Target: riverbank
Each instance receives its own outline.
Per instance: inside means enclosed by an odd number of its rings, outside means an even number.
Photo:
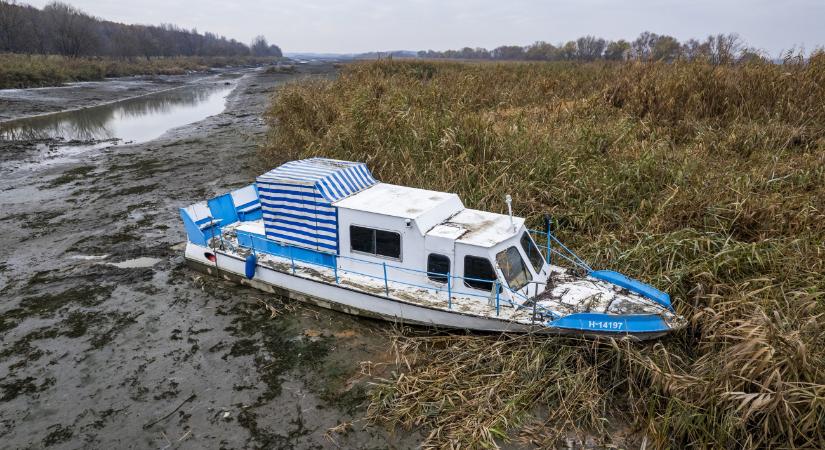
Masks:
[[[53,55],[0,54],[0,89],[58,86],[69,82],[99,81],[109,78],[143,75],[181,75],[194,72],[204,72],[216,68],[261,66],[276,62],[283,58],[242,56],[234,57],[181,57],[165,58],[157,57],[152,59],[138,58],[129,59],[101,57],[75,58]]]
[[[250,183],[263,169],[254,156],[267,128],[261,117],[272,93],[285,83],[306,76],[331,74],[330,66],[305,66],[295,75],[239,71],[223,112],[172,130],[149,142],[91,150],[58,158],[33,159],[34,148],[23,152],[25,160],[0,162],[0,244],[6,256],[0,265],[0,343],[0,440],[9,447],[92,448],[248,448],[327,447],[334,438],[342,447],[409,448],[418,443],[419,435],[390,435],[381,430],[365,429],[361,421],[367,391],[359,362],[388,359],[384,325],[291,303],[192,272],[185,265],[178,244],[185,239],[177,208]],[[120,96],[122,79],[111,85],[74,86],[48,91],[26,110],[26,99],[17,105],[15,114],[30,115],[50,98],[66,98],[65,106],[73,107],[81,96],[91,106],[97,93],[101,99]],[[141,92],[164,89],[167,83],[142,80]],[[349,432],[328,437],[328,430],[337,426]],[[180,85],[197,81],[181,78]]]

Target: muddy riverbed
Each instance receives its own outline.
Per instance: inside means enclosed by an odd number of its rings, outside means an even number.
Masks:
[[[387,361],[387,325],[293,303],[198,274],[185,267],[179,244],[185,238],[177,208],[250,183],[264,168],[257,165],[254,153],[266,130],[261,115],[277,86],[301,76],[329,76],[330,66],[310,66],[295,74],[269,74],[261,70],[160,79],[128,79],[28,91],[0,91],[0,120],[99,104],[176,88],[207,93],[189,102],[195,122],[184,125],[168,117],[120,142],[129,103],[111,104],[106,111],[37,119],[53,125],[28,127],[33,131],[51,129],[50,133],[7,136],[0,143],[0,410],[0,448],[413,448],[421,435],[400,433],[367,426],[362,420],[368,380],[362,373],[362,361]],[[154,107],[138,101],[130,109],[152,117],[183,105],[159,96]],[[111,134],[68,136],[76,128],[102,126]],[[328,433],[329,429],[354,420],[347,433]],[[204,103],[221,105],[216,111],[204,109]]]

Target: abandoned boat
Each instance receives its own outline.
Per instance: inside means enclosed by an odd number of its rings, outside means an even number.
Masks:
[[[643,339],[654,338],[684,326],[685,320],[674,313],[669,296],[653,287],[613,271],[593,270],[554,237],[548,223],[544,231],[527,230],[523,218],[465,208],[458,195],[377,182],[364,163],[317,158],[288,162],[258,177],[255,183],[223,195],[179,209],[188,237],[185,258],[196,269],[266,291],[347,313],[412,324],[470,330],[628,336]]]

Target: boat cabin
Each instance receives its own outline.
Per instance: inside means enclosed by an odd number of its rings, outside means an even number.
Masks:
[[[181,210],[190,241],[202,245],[230,225],[234,227],[238,244],[265,253],[292,258],[375,279],[383,279],[417,288],[445,289],[485,298],[517,292],[529,298],[541,293],[551,270],[525,227],[523,218],[465,208],[460,198],[455,194],[382,183],[374,179],[366,164],[318,158],[289,162],[258,177],[254,185]]]

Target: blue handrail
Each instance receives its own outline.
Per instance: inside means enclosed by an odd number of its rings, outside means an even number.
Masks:
[[[334,264],[332,268],[336,284],[340,284],[340,276],[338,266],[338,260],[343,259],[382,267],[383,277],[350,269],[344,271],[348,273],[366,277],[372,279],[384,281],[385,295],[390,296],[389,282],[437,292],[446,292],[448,297],[448,309],[452,309],[452,296],[472,297],[486,299],[491,299],[491,294],[482,294],[460,290],[455,290],[453,280],[473,281],[493,284],[495,291],[495,304],[496,316],[500,315],[500,307],[502,303],[516,309],[525,307],[524,303],[530,301],[529,297],[511,288],[497,279],[484,279],[458,276],[448,273],[433,272],[391,265],[384,262],[376,262],[354,257],[334,255]],[[447,278],[446,289],[431,285],[423,285],[391,278],[388,274],[388,269],[403,271],[413,273],[438,276]],[[280,244],[289,248],[290,267],[292,274],[296,275],[296,261],[311,265],[329,268],[329,266],[294,255],[293,248],[300,249],[299,247],[288,244]],[[269,240],[256,236],[250,235],[254,247],[243,246],[239,244],[238,247],[247,248],[255,253],[254,241],[270,242]],[[535,309],[554,318],[558,317],[555,313],[539,305],[532,305]],[[507,298],[500,295],[501,287],[509,292],[511,298]],[[554,252],[576,264],[564,255],[554,251]],[[262,253],[270,253],[265,250],[256,250]],[[283,255],[272,254],[274,256],[283,257]],[[523,301],[513,301],[517,298]],[[529,283],[538,283],[533,280]]]
[[[488,298],[488,295],[464,291],[457,291],[452,288],[452,279],[466,280],[494,284],[499,282],[495,279],[484,279],[456,276],[449,273],[431,272],[386,264],[386,262],[378,262],[352,257],[334,255],[334,265],[333,269],[337,285],[339,282],[339,271],[337,261],[341,259],[374,265],[382,267],[384,277],[348,269],[345,272],[366,277],[372,279],[384,281],[385,293],[389,297],[389,282],[440,292],[448,292],[448,308],[452,309],[452,297],[456,295],[469,297]],[[387,269],[391,269],[429,275],[446,276],[448,280],[446,290],[437,286],[427,286],[390,278]],[[294,256],[292,249],[299,247],[288,244],[280,244],[290,248],[289,255],[293,275],[296,271],[295,261],[328,268],[326,265],[313,261]],[[248,247],[238,244],[242,248],[249,248],[255,252],[254,243],[256,241],[268,242],[268,240],[254,235],[249,235],[253,243],[253,247]],[[258,249],[262,253],[269,253],[264,250]]]
[[[485,279],[456,276],[449,272],[445,273],[425,271],[410,268],[391,265],[384,262],[376,262],[354,257],[334,255],[334,264],[333,271],[336,284],[340,284],[340,276],[338,266],[338,260],[343,259],[382,267],[383,277],[348,269],[344,271],[354,275],[363,276],[372,279],[384,281],[385,295],[390,296],[389,282],[438,292],[446,292],[448,297],[448,309],[452,309],[452,300],[453,296],[473,297],[485,299],[491,298],[491,294],[482,294],[460,290],[455,290],[453,280],[471,281],[489,283],[495,287],[495,304],[496,316],[500,315],[500,307],[502,303],[516,309],[525,307],[525,303],[530,301],[529,297],[511,288],[497,279]],[[447,278],[446,289],[437,286],[416,284],[411,282],[390,278],[388,274],[389,269],[421,274],[438,276]],[[307,264],[329,268],[328,266],[317,262],[297,257],[293,254],[292,247],[301,248],[287,244],[281,244],[290,247],[289,254],[292,274],[296,273],[296,261]],[[558,317],[555,313],[539,305],[533,304],[534,309],[553,318]],[[253,242],[251,250],[255,251],[254,244],[255,240],[265,242],[269,241],[256,236],[250,236]],[[501,287],[510,293],[510,299],[500,295]],[[257,250],[262,253],[269,253],[264,250]],[[242,248],[250,248],[244,246],[238,245]],[[563,257],[569,259],[565,255],[559,254]],[[523,301],[516,302],[516,298]],[[534,280],[529,283],[536,283]]]
[[[593,269],[574,252],[566,246],[551,233],[538,230],[528,229],[530,233],[544,237],[549,244],[550,239],[555,242],[568,253],[566,254],[553,249],[548,245],[547,246],[551,254],[558,255],[574,265],[592,273]],[[545,255],[545,260],[549,260],[548,256]]]

